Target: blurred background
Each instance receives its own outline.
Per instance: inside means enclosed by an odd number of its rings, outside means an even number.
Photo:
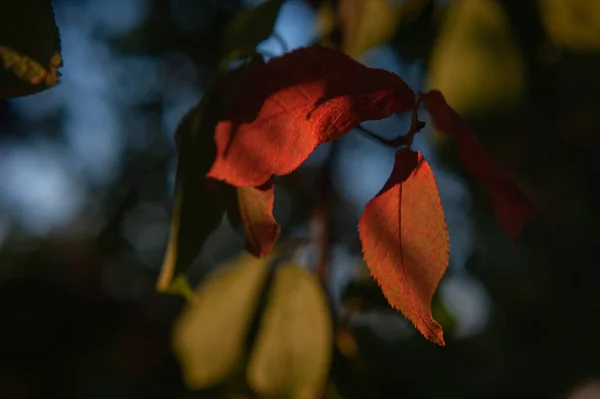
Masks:
[[[275,214],[285,237],[306,234],[310,226],[307,214],[320,195],[315,179],[327,161],[337,204],[333,213],[330,290],[337,307],[349,310],[346,335],[348,369],[336,369],[333,378],[341,398],[498,398],[529,397],[600,398],[600,344],[597,340],[600,310],[598,250],[600,246],[597,181],[600,173],[600,3],[586,0],[495,1],[491,0],[286,0],[279,11],[272,36],[257,48],[267,58],[309,44],[336,46],[367,65],[397,72],[414,90],[440,89],[493,155],[538,207],[515,246],[496,223],[486,191],[460,166],[451,143],[428,127],[414,144],[430,162],[438,182],[451,238],[451,264],[434,301],[434,316],[445,327],[447,346],[442,349],[424,340],[400,314],[390,309],[363,263],[355,226],[365,205],[382,187],[393,167],[393,151],[354,130],[335,143],[321,146],[299,171],[278,180]],[[167,244],[177,152],[173,136],[179,120],[202,96],[213,76],[224,28],[236,12],[258,5],[258,0],[53,0],[56,21],[60,30],[64,63],[60,85],[40,93],[0,102],[0,398],[184,398],[225,397],[220,391],[192,392],[185,387],[170,341],[171,326],[185,305],[182,298],[157,294],[153,288]],[[225,220],[208,241],[193,268],[198,279],[240,251],[244,240]],[[362,124],[382,137],[395,138],[410,126],[408,115]]]

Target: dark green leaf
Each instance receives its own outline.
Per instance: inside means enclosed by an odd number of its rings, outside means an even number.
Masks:
[[[233,18],[229,24],[224,35],[223,50],[223,55],[225,60],[230,61],[246,57],[253,53],[257,45],[268,38],[271,34],[283,0],[269,0],[256,7],[238,12]]]
[[[216,151],[213,133],[219,119],[226,109],[236,89],[246,78],[249,71],[262,62],[261,57],[253,57],[236,69],[225,73],[222,77],[217,78],[199,103],[189,111],[177,128],[176,137],[179,149],[179,158],[177,170],[175,196],[169,242],[157,284],[158,291],[185,294],[181,290],[181,284],[173,285],[173,279],[185,271],[198,255],[205,240],[218,227],[224,212],[222,183],[206,179],[205,175],[213,163]]]
[[[0,5],[0,98],[20,96],[35,93],[57,84],[59,75],[57,68],[62,65],[59,34],[54,18],[53,11],[49,0],[1,0]]]

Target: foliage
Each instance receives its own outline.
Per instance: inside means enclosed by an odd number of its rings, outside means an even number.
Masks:
[[[333,29],[324,33],[319,42],[328,46],[311,45],[266,60],[256,47],[271,35],[283,1],[271,0],[235,13],[219,30],[218,47],[205,61],[212,69],[211,83],[199,102],[183,117],[175,134],[178,156],[170,235],[156,288],[160,292],[184,295],[187,305],[174,327],[172,340],[187,386],[198,391],[228,386],[228,393],[262,397],[312,398],[325,395],[352,397],[352,389],[344,390],[339,378],[329,387],[341,364],[351,363],[358,354],[357,344],[327,287],[332,244],[331,209],[344,201],[335,194],[329,161],[319,168],[316,199],[306,202],[311,230],[307,237],[293,238],[288,223],[279,224],[275,208],[280,187],[304,170],[306,160],[321,146],[330,144],[333,148],[356,128],[394,152],[394,166],[386,183],[367,204],[353,232],[360,240],[364,262],[388,305],[400,311],[426,339],[444,347],[444,330],[453,323],[434,297],[449,264],[450,238],[434,172],[424,155],[412,146],[425,125],[418,116],[423,105],[443,141],[431,156],[456,157],[465,169],[487,192],[498,225],[516,242],[535,208],[513,171],[493,159],[466,118],[496,107],[505,112],[516,112],[525,100],[525,60],[514,43],[514,33],[502,5],[471,0],[450,5],[440,30],[443,38],[433,46],[430,28],[417,41],[432,44],[432,50],[398,37],[407,24],[431,22],[440,10],[434,1],[407,1],[401,6],[384,1],[354,1],[322,2],[342,32],[337,38]],[[16,12],[41,9],[40,32],[25,32],[13,42],[0,42],[0,97],[29,94],[57,84],[61,60],[58,36],[50,8],[42,8],[43,2],[24,2]],[[406,56],[430,60],[430,91],[415,92],[397,73],[367,67],[355,59],[373,47],[393,41]],[[244,231],[246,251],[202,280],[196,292],[189,287],[194,279],[189,271],[208,240],[222,224],[225,214],[229,225]],[[562,46],[585,52],[596,47],[590,29],[575,30],[564,12],[568,3],[540,1],[540,9],[550,37]],[[410,115],[409,130],[391,139],[379,136],[360,124],[399,115]],[[300,262],[300,252],[313,248],[317,255],[307,267]],[[2,9],[1,25],[22,33]],[[467,87],[467,79],[475,86],[490,83],[486,92]],[[478,32],[485,32],[488,41],[470,41]],[[465,52],[476,69],[463,68]],[[561,17],[561,24],[547,22]]]

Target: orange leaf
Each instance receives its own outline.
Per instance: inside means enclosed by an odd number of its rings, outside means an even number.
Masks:
[[[425,93],[421,93],[420,96],[436,127],[450,136],[455,140],[459,159],[467,169],[471,173],[485,185],[490,194],[498,222],[509,234],[513,241],[518,237],[525,221],[534,210],[534,206],[519,188],[490,157],[483,146],[458,114],[449,106],[441,93],[436,90]]]
[[[280,232],[280,228],[273,216],[274,194],[274,180],[272,177],[268,182],[259,187],[241,187],[237,188],[237,192],[239,216],[246,234],[246,250],[255,256],[260,257],[266,256],[277,239]]]
[[[396,154],[395,165],[390,177],[381,191],[367,204],[358,226],[365,260],[372,274],[380,286],[390,305],[400,310],[428,340],[444,346],[442,327],[433,319],[431,312],[431,302],[437,286],[447,267],[449,259],[449,239],[443,210],[432,170],[421,154],[410,149],[399,149]]]
[[[278,58],[271,59],[268,63],[256,70],[239,91],[226,119],[219,122],[215,131],[217,158],[207,176],[224,181],[235,186],[258,186],[265,183],[272,175],[286,175],[299,167],[319,144],[334,140],[364,121],[382,119],[394,114],[411,110],[416,96],[400,77],[390,72],[366,67],[342,53],[332,49],[315,46],[297,50]]]

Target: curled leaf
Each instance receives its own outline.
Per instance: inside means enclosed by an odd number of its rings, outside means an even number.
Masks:
[[[245,231],[246,237],[245,249],[255,256],[260,257],[266,256],[279,236],[280,228],[273,216],[274,194],[274,190],[273,177],[268,182],[259,187],[237,187],[238,214]]]
[[[261,290],[269,269],[267,261],[245,254],[240,256],[208,278],[200,287],[196,296],[191,297],[187,307],[174,326],[173,339],[174,350],[180,360],[185,380],[188,386],[193,389],[203,389],[218,384],[235,371],[243,359],[247,335],[257,307]]]
[[[338,138],[365,120],[383,119],[393,114],[410,110],[414,102],[414,94],[401,78],[390,72],[366,67],[340,52],[322,47],[315,46],[300,49],[271,60],[264,66],[256,69],[239,92],[226,117],[218,123],[214,136],[217,148],[217,157],[207,176],[224,181],[237,187],[262,185],[273,175],[284,175],[290,173],[300,166],[318,145]]]
[[[435,90],[420,95],[425,107],[430,114],[434,124],[438,129],[451,136],[455,141],[459,158],[467,169],[471,173],[485,185],[491,196],[496,216],[499,223],[509,234],[512,239],[516,240],[522,229],[525,221],[534,210],[533,205],[519,188],[501,169],[490,157],[483,146],[462,119],[447,103],[442,94]]]
[[[391,306],[401,311],[427,339],[443,346],[444,342],[442,328],[433,318],[431,312],[431,301],[438,285],[447,267],[449,259],[449,239],[444,215],[435,179],[432,170],[420,153],[407,149],[399,149],[396,154],[395,165],[390,177],[383,188],[366,206],[358,227],[365,260],[371,272]]]
[[[301,267],[294,264],[287,263],[280,266],[274,277],[274,281],[269,293],[268,304],[262,319],[257,337],[249,359],[247,375],[248,383],[257,394],[267,397],[284,397],[302,399],[316,398],[325,388],[332,354],[332,321],[327,301],[322,288],[315,278]]]

